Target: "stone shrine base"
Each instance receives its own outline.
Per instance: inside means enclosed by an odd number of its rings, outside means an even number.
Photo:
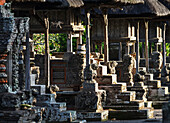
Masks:
[[[153,114],[154,110],[153,108],[145,108],[141,110],[109,110],[109,119],[112,119],[125,120],[144,119],[153,118]]]
[[[77,118],[80,119],[84,119],[88,121],[104,121],[108,120],[108,110],[102,110],[104,111],[96,112],[84,112],[86,111],[77,112]]]

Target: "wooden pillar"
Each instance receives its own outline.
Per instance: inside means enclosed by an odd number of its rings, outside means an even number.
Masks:
[[[149,72],[149,60],[148,47],[148,21],[145,21],[145,53],[146,67],[146,72]]]
[[[162,50],[161,51],[162,44],[160,42],[158,45],[158,51],[161,52]]]
[[[163,26],[163,46],[162,44],[163,52],[163,67],[167,66],[166,65],[166,40],[165,42],[166,38],[165,35],[166,37],[166,23],[164,23]]]
[[[108,46],[109,48],[108,44],[109,46],[108,39],[108,15],[106,11],[106,9],[103,15],[104,19],[104,38],[105,36],[104,43],[104,61],[106,64],[109,60],[109,54],[108,49],[109,51]]]
[[[30,50],[29,37],[29,32],[27,32],[26,35],[26,56],[25,60],[26,64],[25,62],[26,67],[26,71],[25,69],[26,72],[26,76],[25,87],[26,90],[30,90]]]
[[[119,60],[122,61],[122,42],[119,42]]]
[[[145,52],[145,45],[143,41],[142,43],[142,58],[146,57],[145,56],[144,54]]]
[[[140,35],[140,22],[137,22],[137,35],[136,48],[136,73],[140,72],[139,71],[139,63],[140,59],[139,54],[140,56],[139,51],[139,43],[140,37],[139,39]]]
[[[152,52],[152,42],[149,42],[149,56],[151,56]]]
[[[49,18],[47,17],[44,18],[45,26],[45,76],[46,90],[46,92],[49,87],[50,85],[50,63],[49,48]]]
[[[67,37],[67,52],[73,52],[72,43],[72,34],[68,34]]]
[[[82,32],[79,32],[79,44],[83,44],[82,39]]]
[[[155,51],[158,51],[158,43],[155,43]]]
[[[90,11],[88,11],[86,15],[86,67],[89,67],[90,63]]]
[[[130,50],[129,45],[130,44],[126,43],[125,54],[128,54],[129,55]]]

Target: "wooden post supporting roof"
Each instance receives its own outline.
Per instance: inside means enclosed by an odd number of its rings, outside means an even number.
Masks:
[[[119,42],[119,61],[122,61],[122,42]]]
[[[145,57],[146,63],[145,61],[146,65],[146,72],[149,72],[149,60],[148,47],[148,21],[145,21]]]
[[[68,36],[67,39],[67,52],[73,52],[72,43],[72,34],[71,33],[66,36]]]
[[[89,67],[90,63],[90,11],[88,11],[86,15],[86,67]]]
[[[26,61],[25,65],[26,63],[26,75],[25,88],[26,90],[30,90],[30,50],[29,37],[29,32],[27,32],[26,35],[26,59],[25,57]]]
[[[49,19],[46,15],[44,19],[45,25],[45,76],[46,90],[46,92],[49,87],[50,85],[50,63],[49,48]]]
[[[104,21],[104,38],[105,36],[104,43],[104,61],[106,64],[109,60],[109,54],[108,49],[109,51],[108,47],[109,43],[108,42],[108,15],[106,10],[104,10],[104,15],[103,13]]]
[[[163,49],[163,67],[167,66],[166,65],[166,40],[165,42],[166,36],[165,38],[166,34],[166,23],[164,23],[163,26],[163,47],[162,45]]]
[[[140,56],[139,51],[139,41],[140,37],[139,39],[140,33],[140,29],[139,31],[140,26],[140,22],[138,20],[137,25],[137,39],[136,46],[137,44],[136,53],[136,73],[140,72],[139,71],[139,61],[140,59],[139,54]]]

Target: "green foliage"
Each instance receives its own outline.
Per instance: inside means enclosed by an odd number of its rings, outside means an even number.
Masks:
[[[166,55],[169,56],[170,52],[170,43],[166,43]]]

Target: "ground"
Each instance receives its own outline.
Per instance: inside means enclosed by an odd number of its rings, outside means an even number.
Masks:
[[[154,118],[153,119],[149,119],[137,120],[119,120],[111,121],[101,122],[104,123],[162,123],[162,110],[160,109],[156,109],[154,112]],[[91,123],[100,123],[98,122],[88,122]]]

